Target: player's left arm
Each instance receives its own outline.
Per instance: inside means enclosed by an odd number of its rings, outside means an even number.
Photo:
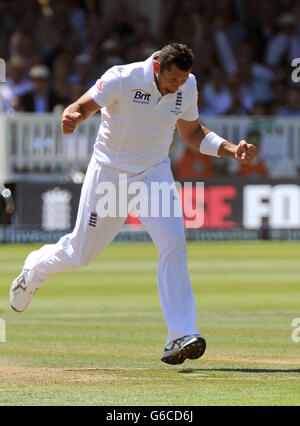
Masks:
[[[179,119],[177,122],[177,128],[181,137],[188,146],[194,150],[209,155],[215,155],[219,157],[232,158],[236,160],[241,164],[248,164],[255,158],[257,151],[256,145],[248,144],[247,141],[243,140],[237,145],[219,137],[199,122],[199,120],[190,121]],[[205,143],[205,149],[203,148]]]

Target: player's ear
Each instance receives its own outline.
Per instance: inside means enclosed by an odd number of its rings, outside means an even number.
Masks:
[[[154,61],[154,71],[155,73],[159,73],[160,67],[160,63],[156,61]]]

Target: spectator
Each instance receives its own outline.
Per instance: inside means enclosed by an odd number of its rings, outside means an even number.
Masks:
[[[295,88],[290,88],[287,93],[286,98],[286,105],[280,108],[277,113],[277,116],[299,117],[300,115],[300,102],[299,89]]]
[[[92,77],[91,73],[91,69],[92,65],[91,58],[88,54],[83,53],[76,57],[74,62],[75,66],[75,73],[69,76],[67,81],[71,84],[80,83],[84,86],[86,92],[94,83],[94,79]]]
[[[199,88],[198,91],[198,110],[200,119],[200,121],[203,116],[215,115],[216,113],[215,109],[208,105],[205,100],[202,88]]]
[[[236,54],[239,78],[241,85],[241,89],[245,96],[252,97],[253,102],[266,103],[272,103],[274,96],[272,89],[272,83],[275,79],[275,76],[272,70],[261,64],[255,63],[253,59],[254,55],[251,45],[247,44],[240,44],[236,50]]]
[[[0,4],[0,23],[1,21],[0,30],[0,37],[7,38],[8,38],[9,34],[10,34],[17,29],[18,25],[18,23],[15,16],[11,13],[11,3],[13,3],[13,1],[9,2],[5,2],[1,1]]]
[[[14,112],[15,109],[17,105],[16,100],[11,90],[6,84],[0,83],[0,113],[6,113],[6,114]]]
[[[203,95],[206,105],[217,115],[226,113],[230,107],[232,102],[231,98],[224,81],[224,73],[221,68],[215,67],[211,71],[209,82],[204,85],[203,90]]]
[[[267,109],[264,103],[262,103],[256,102],[255,104],[254,102],[253,108],[251,112],[251,115],[257,117],[262,117],[267,115],[268,113]]]
[[[76,31],[78,38],[80,41],[83,49],[87,48],[87,29],[86,25],[87,17],[85,11],[80,6],[80,1],[78,0],[73,0],[71,6],[69,10],[69,21],[70,27]]]
[[[14,97],[20,97],[32,90],[34,86],[32,82],[27,77],[25,71],[24,62],[21,57],[16,56],[11,58],[8,62],[7,67],[7,75],[8,75],[6,83],[8,87],[11,91]]]
[[[212,34],[215,45],[215,48],[220,61],[224,70],[228,74],[234,74],[238,72],[237,66],[236,59],[231,45],[228,37],[225,31],[225,24],[223,19],[224,18],[220,17],[215,19]]]
[[[211,75],[210,83],[204,85],[203,92],[203,96],[207,107],[216,115],[229,114],[245,115],[253,108],[253,102],[252,98],[249,94],[242,91],[237,75],[230,75],[226,77],[220,68],[213,68]]]
[[[269,113],[272,115],[277,115],[279,111],[280,110],[285,107],[286,101],[286,89],[287,91],[286,85],[284,81],[274,81],[273,86],[274,100],[270,106]]]
[[[70,92],[69,102],[72,103],[76,101],[78,99],[85,93],[86,89],[84,85],[80,82],[76,82],[78,83],[73,83],[70,87],[69,94]]]
[[[284,13],[278,17],[277,21],[276,21],[279,32],[271,38],[266,50],[265,59],[266,64],[272,67],[280,66],[282,61],[288,64],[291,64],[292,60],[297,57],[300,57],[300,35],[297,29],[297,18],[293,14],[289,13]]]
[[[247,37],[247,29],[243,22],[235,19],[234,13],[233,2],[226,0],[220,0],[215,3],[216,8],[214,20],[212,30],[212,35],[214,35],[214,31],[222,31],[225,35],[228,40],[231,47],[234,48],[239,44],[245,41]]]
[[[229,75],[227,78],[227,84],[228,92],[230,96],[230,105],[226,111],[226,115],[247,115],[253,108],[253,100],[250,94],[244,93],[241,87],[239,82],[238,75]]]
[[[50,71],[46,66],[41,65],[33,67],[30,71],[29,75],[34,85],[34,90],[20,97],[20,110],[26,112],[44,113],[48,112],[52,112],[55,106],[64,103],[61,99],[56,96],[50,88]]]
[[[209,38],[209,27],[208,23],[205,19],[204,15],[198,13],[192,16],[192,21],[195,27],[194,37],[192,41],[192,47],[195,54],[193,69],[193,71],[197,76],[198,82],[203,81],[209,74],[212,68],[216,66],[217,61],[216,54],[213,41]],[[202,59],[205,58],[205,61]]]
[[[188,0],[178,1],[178,0],[174,2],[173,9],[169,16],[169,20],[167,26],[167,37],[168,41],[173,40],[177,40],[180,36],[180,42],[189,45],[194,38],[195,33],[196,29],[194,18],[195,14],[197,14],[198,8],[197,4],[192,0]]]
[[[52,88],[56,96],[64,101],[64,103],[68,103],[70,93],[69,92],[69,83],[68,79],[70,67],[70,62],[69,64],[68,59],[63,53],[57,56],[53,64],[52,81]]]
[[[269,0],[261,0],[257,3],[251,2],[254,9],[247,17],[247,25],[249,29],[249,40],[255,52],[255,60],[263,64],[264,59],[264,55],[269,41],[274,35],[276,30],[275,23],[276,14],[275,3]]]

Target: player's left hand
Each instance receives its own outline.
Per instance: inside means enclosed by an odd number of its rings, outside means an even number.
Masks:
[[[252,144],[248,144],[246,140],[242,140],[236,148],[235,156],[236,162],[237,160],[239,164],[249,164],[255,157],[257,153],[257,148],[256,146]]]

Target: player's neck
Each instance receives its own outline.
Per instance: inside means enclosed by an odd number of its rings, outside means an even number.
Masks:
[[[161,90],[160,87],[158,79],[156,74],[154,71],[154,77],[155,83],[157,87],[157,88],[161,94],[163,97],[164,95]]]

